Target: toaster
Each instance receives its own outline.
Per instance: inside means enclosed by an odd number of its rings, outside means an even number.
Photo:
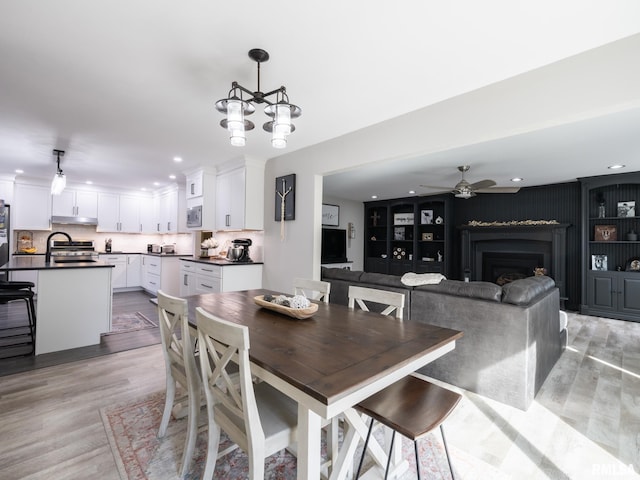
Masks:
[[[175,245],[171,244],[172,245],[162,245],[161,248],[161,253],[172,254],[176,253],[175,252]]]
[[[148,247],[148,251],[152,253],[162,253],[162,249],[161,245],[157,244],[150,244]],[[149,248],[150,246],[150,250]]]

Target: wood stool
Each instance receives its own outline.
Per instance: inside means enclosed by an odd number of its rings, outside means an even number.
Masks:
[[[452,477],[455,478],[452,467],[442,424],[460,401],[461,396],[457,393],[410,375],[404,378],[366,399],[354,408],[371,417],[371,421],[356,475],[357,479],[361,469],[375,420],[393,430],[390,445],[385,475],[385,480],[388,476],[395,435],[396,431],[414,441],[418,479],[420,479],[420,467],[417,440],[439,426],[442,435],[444,447]]]

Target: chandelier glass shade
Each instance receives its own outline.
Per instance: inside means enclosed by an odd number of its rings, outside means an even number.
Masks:
[[[54,148],[53,152],[57,157],[57,169],[51,184],[51,195],[60,195],[66,187],[66,178],[60,166],[60,156],[63,156],[65,152],[61,150],[55,150]]]
[[[264,113],[273,119],[263,125],[263,129],[272,135],[271,143],[274,148],[285,148],[287,144],[287,137],[295,130],[295,126],[291,123],[291,119],[301,116],[301,109],[297,106],[290,103],[284,86],[266,93],[260,91],[260,63],[269,60],[269,55],[266,51],[259,49],[251,49],[248,57],[257,62],[258,82],[257,91],[251,91],[234,81],[228,97],[220,100],[215,105],[217,110],[227,116],[219,123],[222,127],[228,130],[231,144],[235,146],[245,146],[246,142],[245,132],[254,128],[255,124],[244,117],[255,112],[254,104],[267,103]],[[275,103],[266,98],[276,94]],[[249,95],[248,99],[243,99],[243,93]]]

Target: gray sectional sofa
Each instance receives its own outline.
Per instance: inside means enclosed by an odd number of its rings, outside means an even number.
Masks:
[[[514,281],[501,287],[487,282],[466,282],[446,279],[436,285],[408,286],[401,283],[401,277],[397,276],[322,267],[322,279],[331,283],[330,302],[347,305],[349,284],[400,292],[405,294],[404,320],[424,322],[463,331],[465,335],[457,342],[454,350],[420,370],[421,373],[523,410],[527,409],[565,347],[567,339],[566,325],[561,325],[559,305],[559,293],[551,277],[536,276]]]

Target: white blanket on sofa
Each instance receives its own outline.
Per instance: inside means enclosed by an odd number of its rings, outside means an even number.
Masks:
[[[438,273],[430,273],[420,274],[412,272],[408,272],[402,276],[401,281],[404,285],[411,286],[416,286],[428,284],[438,284],[447,278],[443,275]]]

